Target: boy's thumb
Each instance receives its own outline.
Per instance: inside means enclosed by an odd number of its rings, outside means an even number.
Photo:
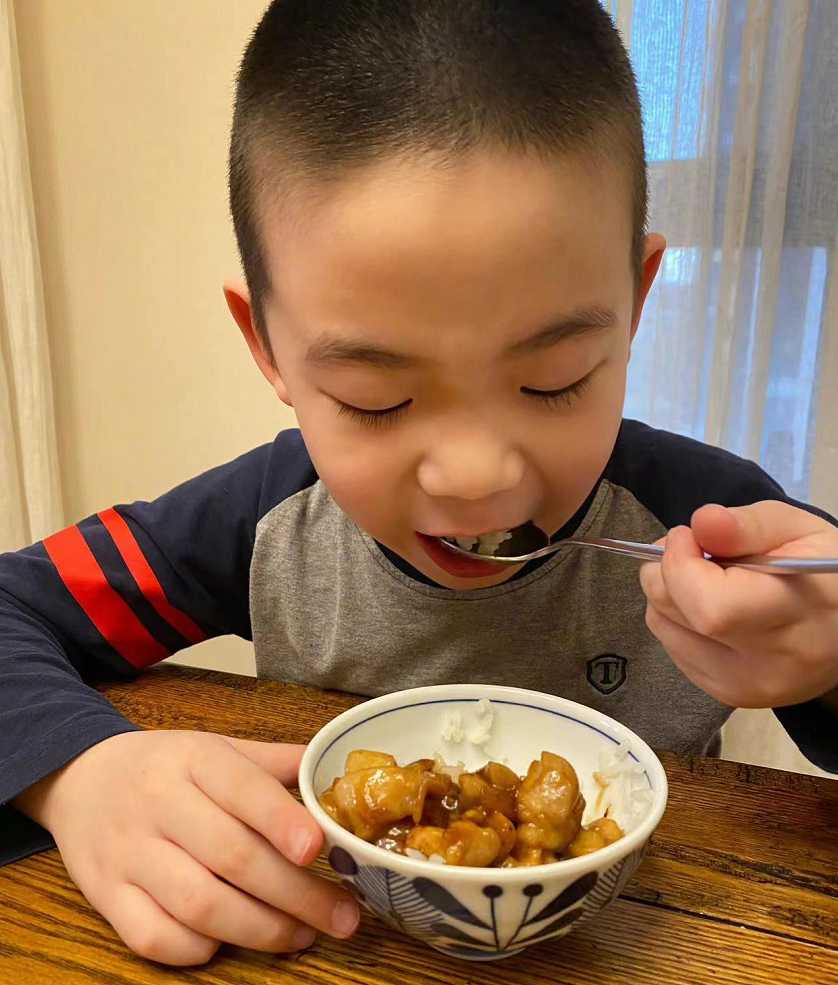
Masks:
[[[694,537],[703,550],[712,555],[729,558],[777,551],[786,544],[809,534],[817,523],[817,518],[788,504],[777,501],[765,501],[741,507],[703,506],[692,515],[691,526]]]
[[[305,745],[256,741],[222,736],[232,747],[269,773],[286,786],[296,786],[300,762],[305,749]]]

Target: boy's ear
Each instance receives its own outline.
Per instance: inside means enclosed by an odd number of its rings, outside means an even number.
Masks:
[[[243,280],[229,280],[223,286],[224,295],[228,307],[244,338],[253,357],[263,375],[282,401],[292,407],[287,390],[272,353],[267,347],[255,325],[249,292]]]
[[[631,339],[633,340],[637,331],[644,304],[660,267],[666,247],[666,240],[661,234],[653,233],[645,236],[643,259],[640,282],[636,290],[631,329]]]

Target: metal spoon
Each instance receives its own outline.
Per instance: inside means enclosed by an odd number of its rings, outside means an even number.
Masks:
[[[657,545],[603,538],[567,538],[534,551],[516,556],[483,555],[460,547],[440,538],[440,542],[454,554],[473,558],[478,558],[500,564],[519,564],[554,553],[568,546],[590,547],[651,562],[661,562],[665,550]],[[762,555],[756,555],[734,558],[720,558],[704,555],[722,568],[740,567],[772,574],[829,573],[838,573],[838,558],[802,558]]]

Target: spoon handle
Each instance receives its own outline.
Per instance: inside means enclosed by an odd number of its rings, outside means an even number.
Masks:
[[[738,567],[774,574],[821,573],[838,573],[838,558],[800,558],[766,555],[756,555],[734,558],[720,558],[704,555],[722,568]],[[562,543],[596,548],[648,561],[657,562],[662,560],[664,550],[661,546],[604,538],[570,538]]]

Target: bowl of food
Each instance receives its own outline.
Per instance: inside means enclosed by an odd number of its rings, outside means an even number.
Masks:
[[[570,932],[616,898],[640,861],[667,803],[667,781],[662,765],[649,746],[632,731],[602,713],[554,695],[499,685],[470,684],[433,686],[400,691],[372,699],[343,712],[320,730],[307,747],[298,776],[303,801],[323,831],[329,863],[366,908],[394,927],[453,957],[490,961],[514,955],[528,947]]]

